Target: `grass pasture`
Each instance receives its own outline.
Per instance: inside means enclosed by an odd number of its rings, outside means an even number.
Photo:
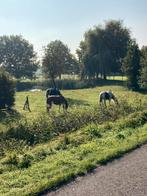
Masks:
[[[147,142],[147,95],[130,91],[123,87],[119,86],[105,86],[93,88],[74,90],[66,90],[62,91],[63,95],[69,100],[69,109],[68,113],[59,112],[58,107],[54,105],[50,115],[46,114],[45,101],[45,91],[35,92],[17,92],[16,97],[16,103],[15,107],[17,114],[2,114],[0,120],[0,195],[37,195],[45,190],[49,190],[66,182],[72,179],[78,175],[83,175],[95,167],[99,164],[104,164],[111,159],[116,158],[144,143]],[[106,108],[98,106],[98,96],[99,92],[105,89],[114,91],[119,101],[119,107],[112,104]],[[32,112],[22,110],[26,95],[29,95],[30,105]]]

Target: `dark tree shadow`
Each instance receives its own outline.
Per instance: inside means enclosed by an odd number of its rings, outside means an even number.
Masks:
[[[138,92],[145,95],[147,94],[147,89],[141,89],[136,92]]]
[[[71,105],[79,105],[77,106],[81,105],[88,106],[90,105],[88,102],[88,101],[81,100],[75,99],[67,98],[67,100],[69,104],[69,105],[73,106]]]
[[[107,79],[109,80],[103,80],[101,79],[99,80],[95,83],[99,86],[109,85],[107,86],[111,85],[115,85],[122,86],[126,86],[126,81],[120,80],[113,80]]]

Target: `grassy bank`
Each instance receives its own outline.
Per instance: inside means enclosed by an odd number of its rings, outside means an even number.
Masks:
[[[106,108],[97,106],[98,94],[101,90],[110,89],[110,87],[102,87],[89,89],[66,91],[61,92],[69,99],[70,107],[68,113],[60,113],[55,106],[50,116],[45,113],[44,92],[29,92],[32,112],[30,113],[22,110],[23,99],[28,92],[17,93],[16,101],[16,108],[19,113],[12,118],[9,116],[2,118],[0,123],[1,129],[0,136],[1,140],[0,153],[0,178],[1,182],[0,187],[0,195],[36,195],[47,189],[51,189],[61,184],[70,180],[78,175],[85,174],[99,164],[104,164],[110,160],[121,156],[126,152],[139,146],[147,141],[147,106],[146,95],[141,94],[128,91],[125,88],[117,86],[111,86],[111,89],[114,91],[120,102],[118,107],[111,105]]]

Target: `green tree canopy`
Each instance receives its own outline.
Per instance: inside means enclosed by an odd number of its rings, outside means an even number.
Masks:
[[[131,39],[130,35],[130,31],[128,28],[124,27],[123,22],[119,20],[119,21],[112,20],[107,22],[106,21],[105,30],[105,43],[108,48],[110,52],[111,58],[111,69],[110,67],[111,72],[115,72],[113,73],[120,72],[121,70],[121,65],[122,59],[126,56],[128,44],[129,43]]]
[[[21,36],[15,35],[17,36],[12,35],[10,36],[1,36],[0,39],[0,63],[1,67],[2,67],[13,76],[17,78],[25,77],[30,78],[32,78],[38,67],[38,63],[36,57],[33,47],[30,43]]]
[[[68,72],[76,62],[74,58],[70,52],[69,48],[59,40],[56,40],[51,42],[46,46],[44,55],[42,63],[43,72],[46,78],[51,78],[55,86],[55,82],[54,81],[56,77],[61,76],[61,74]]]
[[[128,42],[130,41],[130,31],[125,27],[123,25],[122,21],[119,21],[111,20],[107,22],[106,21],[105,26],[97,26],[92,29],[91,29],[85,33],[84,37],[84,41],[81,42],[80,45],[79,49],[77,51],[78,56],[81,64],[82,70],[84,74],[94,78],[99,76],[99,74],[102,78],[106,79],[106,77],[109,73],[114,72],[112,73],[120,72],[122,58],[126,55]]]
[[[127,54],[123,61],[123,65],[122,69],[125,74],[126,75],[128,79],[127,81],[128,87],[132,89],[133,90],[137,90],[139,89],[139,85],[140,69],[140,51],[138,46],[134,40],[133,41],[132,40],[128,46],[128,49]]]
[[[147,88],[147,46],[143,46],[141,50],[141,63],[140,78],[140,82],[142,87]]]

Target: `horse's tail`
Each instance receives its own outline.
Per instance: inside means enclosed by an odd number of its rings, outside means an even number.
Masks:
[[[102,94],[100,94],[99,99],[99,103],[102,103]]]

